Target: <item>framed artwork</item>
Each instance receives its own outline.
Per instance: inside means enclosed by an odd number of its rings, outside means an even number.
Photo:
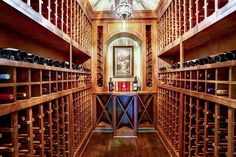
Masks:
[[[114,46],[113,49],[113,77],[116,78],[132,78],[133,76],[133,57],[134,59],[133,52],[134,54],[133,49],[134,49],[133,46]]]

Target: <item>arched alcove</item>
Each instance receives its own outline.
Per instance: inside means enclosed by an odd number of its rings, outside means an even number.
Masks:
[[[136,35],[129,33],[119,33],[110,37],[107,42],[107,52],[106,57],[107,55],[106,66],[106,79],[109,80],[109,78],[113,78],[113,81],[133,81],[133,77],[135,76],[137,76],[142,82],[142,70],[143,72],[142,64],[143,66],[142,57],[142,41]],[[114,62],[113,49],[114,46],[133,46],[133,51],[134,49],[133,56],[133,76],[132,78],[114,78],[113,71]]]

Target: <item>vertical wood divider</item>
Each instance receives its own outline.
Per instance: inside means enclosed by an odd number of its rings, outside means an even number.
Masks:
[[[179,152],[179,156],[182,157],[185,152],[183,151],[184,149],[184,141],[185,143],[184,138],[183,136],[185,131],[184,129],[184,125],[183,127],[184,123],[184,117],[182,116],[186,115],[184,113],[184,105],[185,107],[184,103],[183,92],[180,92],[180,118],[179,123],[180,127],[179,131],[180,135],[179,141],[180,139],[179,143],[180,145]]]
[[[29,144],[28,150],[29,148],[29,156],[32,157],[33,157],[33,152],[34,154],[33,149],[33,122],[34,120],[32,114],[32,107],[31,107],[27,109],[27,116],[29,120],[29,124],[27,128],[28,135],[29,139],[28,146]]]
[[[11,128],[12,126],[14,131],[13,132],[12,139],[12,143],[14,150],[13,154],[12,152],[13,157],[18,157],[19,155],[19,148],[18,133],[18,128],[19,130],[18,123],[18,114],[19,113],[15,112],[11,114]]]

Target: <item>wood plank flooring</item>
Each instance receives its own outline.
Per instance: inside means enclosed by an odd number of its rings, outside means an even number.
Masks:
[[[157,133],[138,133],[138,137],[136,138],[113,138],[113,133],[93,133],[93,134],[89,142],[81,156],[82,157],[170,157],[170,156],[160,139],[156,134]]]

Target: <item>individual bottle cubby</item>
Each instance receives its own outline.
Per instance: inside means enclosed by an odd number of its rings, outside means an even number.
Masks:
[[[192,83],[191,81],[191,90],[196,91],[197,91],[197,86],[198,88],[197,82],[193,81]]]
[[[203,82],[199,82],[198,85],[198,92],[205,92],[205,83]]]
[[[191,71],[191,78],[192,80],[196,80],[197,78],[197,71],[195,70],[193,71]]]
[[[29,77],[30,79],[29,74],[29,69],[25,68],[16,68],[16,81],[19,82],[29,82]]]
[[[67,72],[63,72],[63,78],[64,80],[68,80],[68,73]]]
[[[41,80],[41,70],[37,69],[31,69],[31,82],[40,82]]]
[[[29,92],[30,94],[29,90],[29,86],[27,85],[23,85],[21,86],[17,86],[16,89],[16,100],[20,100],[29,99],[30,97]]]
[[[57,83],[51,83],[51,93],[54,93],[58,91]]]
[[[230,93],[229,92],[229,85],[227,84],[217,84],[217,86],[216,95],[224,97],[228,97]]]
[[[206,86],[206,93],[215,95],[215,91],[216,93],[215,88],[215,84],[213,83],[207,83]]]
[[[11,103],[15,101],[16,99],[14,91],[14,87],[12,86],[8,86],[10,87],[0,87],[0,104],[5,103]]]
[[[41,96],[41,92],[42,94],[41,89],[41,88],[39,84],[35,84],[37,85],[31,85],[31,97],[36,97]]]
[[[68,82],[63,82],[63,90],[67,90],[68,88]]]
[[[57,71],[51,71],[51,81],[56,81],[57,79]]]
[[[205,80],[205,70],[199,70],[198,73],[198,80]]]
[[[51,78],[51,74],[49,70],[42,70],[42,81],[49,81]]]
[[[63,84],[64,83],[60,82],[58,84],[58,91],[62,91],[63,89]]]
[[[229,68],[227,67],[221,67],[223,68],[218,68],[217,71],[217,80],[224,81],[228,81],[229,79]]]
[[[41,88],[42,94],[43,95],[45,95],[50,93],[50,84],[46,83],[44,84],[42,84],[42,90]]]
[[[63,79],[63,72],[59,71],[57,71],[56,77],[57,81],[59,81]]]
[[[207,69],[207,80],[215,80],[216,78],[216,69]]]
[[[15,71],[16,70],[12,67],[4,66],[0,66],[0,86],[3,82],[3,84],[6,83],[12,83],[16,80],[15,79],[14,77],[16,76]]]

